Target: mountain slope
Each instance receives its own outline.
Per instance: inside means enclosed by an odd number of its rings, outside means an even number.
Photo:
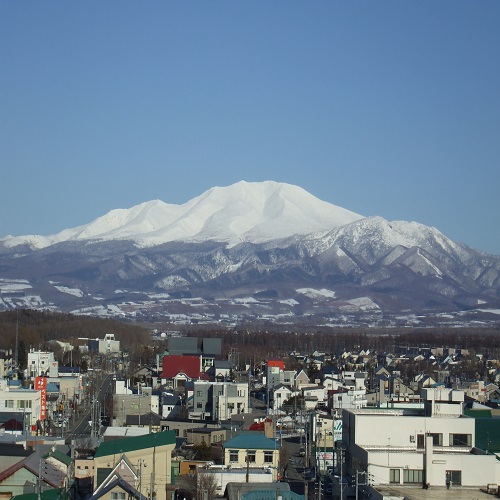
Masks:
[[[369,310],[378,317],[385,318],[390,314],[463,311],[476,307],[500,309],[500,257],[480,253],[450,240],[436,229],[414,222],[388,221],[380,217],[364,217],[319,200],[298,187],[269,181],[261,183],[241,182],[225,188],[213,188],[179,207],[155,200],[126,210],[114,210],[87,225],[63,231],[55,236],[6,238],[0,246],[0,309],[25,303],[23,297],[31,297],[30,304],[64,310],[92,310],[107,303],[111,314],[124,309],[159,314],[181,307],[171,298],[195,296],[212,303],[219,315],[225,303],[224,315],[238,307],[257,315],[272,309],[286,315],[316,315],[344,317],[346,311],[357,310],[362,321]],[[266,305],[250,302],[226,305],[226,301],[249,296],[266,298]],[[298,293],[302,289],[318,290],[322,293]],[[116,306],[117,297],[127,306]]]
[[[128,209],[114,210],[86,225],[66,230],[51,236],[31,236],[4,238],[2,242],[8,248],[23,245],[40,248],[67,241],[90,241],[130,240],[141,246],[152,246],[174,241],[200,241],[215,240],[234,245],[242,241],[260,242],[318,231],[326,231],[362,218],[357,214],[318,199],[297,186],[269,181],[258,183],[251,183],[242,181],[228,187],[215,187],[182,205],[170,205],[158,200],[147,202]]]

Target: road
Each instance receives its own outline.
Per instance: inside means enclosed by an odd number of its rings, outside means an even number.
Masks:
[[[98,372],[89,382],[92,391],[81,409],[83,413],[73,422],[73,426],[69,431],[66,437],[67,444],[73,440],[84,439],[88,439],[100,433],[101,423],[101,408],[104,408],[105,399],[107,394],[113,394],[112,388],[113,378],[112,374],[106,375],[102,378]],[[92,426],[89,422],[93,422]]]

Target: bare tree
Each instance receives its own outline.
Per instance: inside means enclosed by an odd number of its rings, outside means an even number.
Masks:
[[[200,471],[197,475],[197,481],[196,500],[211,500],[216,497],[217,487],[217,481],[215,475],[213,474],[204,473]]]

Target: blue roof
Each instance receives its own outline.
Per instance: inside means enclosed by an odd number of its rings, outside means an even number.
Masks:
[[[224,449],[255,449],[274,450],[279,449],[279,444],[275,440],[268,438],[264,435],[258,432],[246,432],[238,435],[224,443]]]

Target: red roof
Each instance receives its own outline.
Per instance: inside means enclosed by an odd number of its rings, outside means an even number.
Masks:
[[[282,359],[278,359],[274,358],[275,359],[268,359],[267,362],[267,366],[270,367],[279,367],[283,372],[285,368],[285,366],[284,362]]]
[[[161,375],[162,378],[172,379],[180,373],[184,373],[190,379],[200,378],[203,373],[201,370],[201,356],[168,355],[163,357],[163,371]]]

